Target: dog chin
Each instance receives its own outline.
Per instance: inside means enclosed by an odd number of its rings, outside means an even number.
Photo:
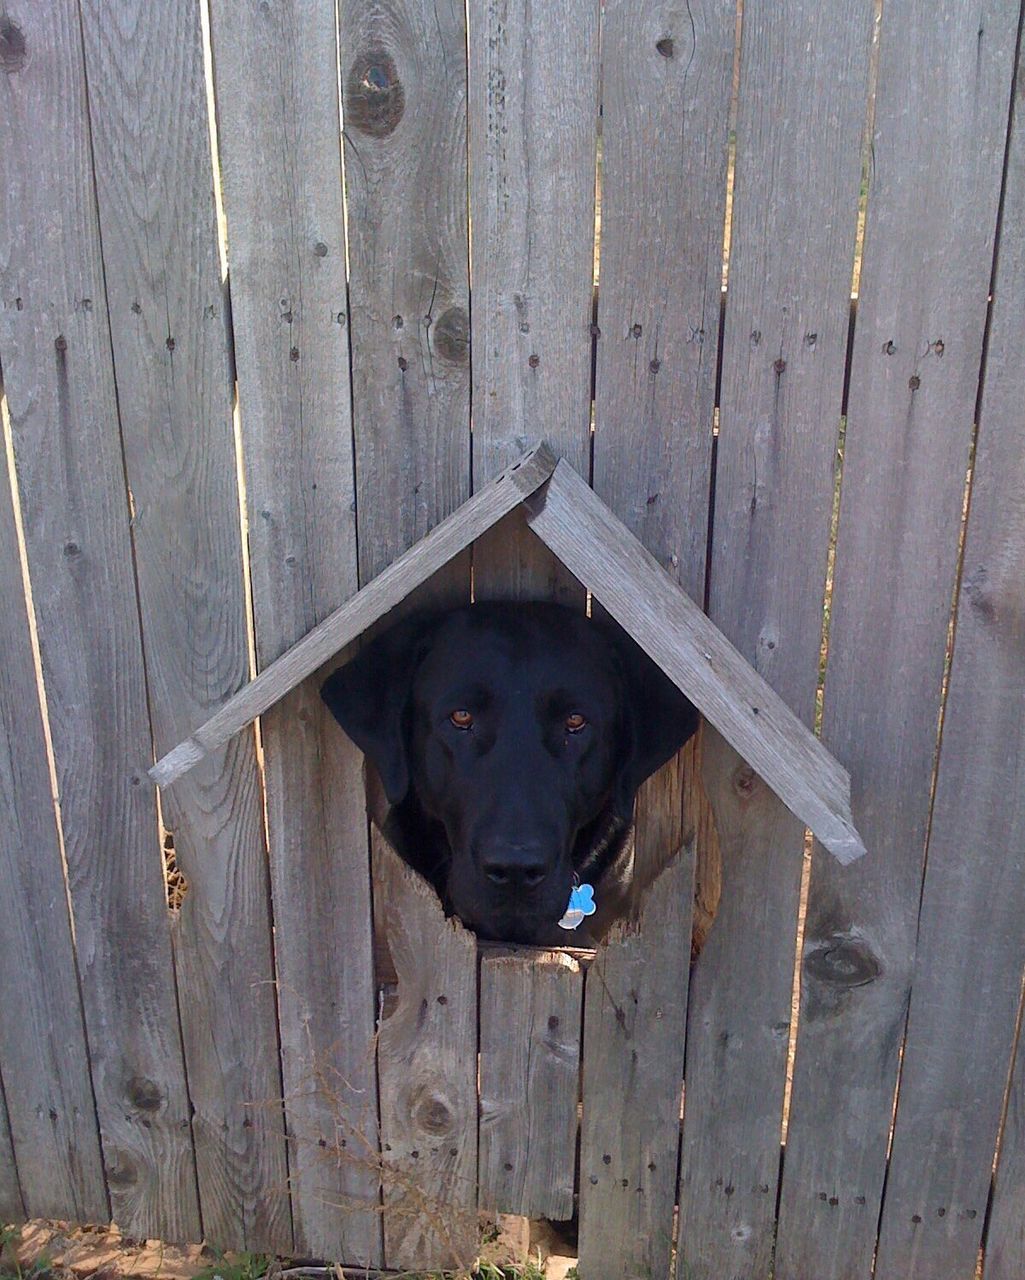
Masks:
[[[520,903],[513,906],[503,906],[468,895],[464,896],[450,892],[449,899],[454,914],[482,940],[542,946],[565,944],[568,940],[558,926],[564,907],[538,903]],[[568,900],[569,888],[564,896]]]

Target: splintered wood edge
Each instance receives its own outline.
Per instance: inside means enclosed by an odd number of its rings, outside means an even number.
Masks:
[[[409,895],[415,903],[415,910],[423,915],[420,922],[423,926],[448,930],[459,935],[464,935],[476,944],[476,937],[456,916],[448,917],[434,888],[427,879],[405,861],[376,822],[371,822],[371,839],[373,854],[387,863],[387,875],[400,883],[402,892]]]
[[[596,954],[593,950],[545,947],[499,943],[478,942],[478,952],[481,962],[496,967],[516,966],[564,968],[578,974]]]
[[[850,813],[850,776],[825,747],[660,565],[569,464],[562,459],[544,490],[525,499],[529,526],[590,591],[799,818],[843,865],[867,852]]]
[[[692,864],[691,891],[693,895],[693,865],[696,860],[697,837],[693,835],[680,844],[672,855],[651,881],[638,893],[636,904],[626,913],[614,919],[597,945],[595,959],[601,958],[610,948],[622,945],[632,938],[643,935],[650,918],[655,915],[659,902],[659,895],[663,893],[674,877],[682,860],[690,859]],[[688,906],[688,914],[693,915],[693,901]]]
[[[426,535],[232,697],[184,742],[177,745],[148,770],[149,777],[159,786],[170,785],[207,755],[234,736],[419,587],[431,576],[545,483],[552,475],[559,459],[542,440]]]

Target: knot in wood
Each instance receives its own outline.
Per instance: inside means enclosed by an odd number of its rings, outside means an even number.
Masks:
[[[372,47],[359,54],[351,66],[347,79],[345,107],[346,121],[349,126],[372,137],[383,138],[391,134],[403,117],[405,106],[405,92],[394,61],[390,54],[382,48]]]
[[[747,798],[754,794],[758,786],[759,780],[758,776],[750,765],[742,762],[734,771],[732,779],[732,786],[737,795],[743,798]]]
[[[159,1085],[151,1079],[141,1076],[135,1076],[130,1079],[126,1086],[125,1093],[130,1105],[141,1111],[153,1113],[161,1109],[165,1103],[165,1097]]]
[[[454,364],[465,364],[469,357],[469,318],[465,310],[458,306],[453,306],[444,311],[432,328],[432,338],[435,350],[442,359]]]
[[[430,1091],[418,1098],[412,1111],[416,1125],[422,1132],[435,1136],[444,1136],[453,1129],[453,1116],[447,1101],[441,1096]]]
[[[128,1155],[122,1151],[115,1150],[112,1155],[107,1168],[107,1181],[111,1188],[117,1189],[128,1188],[134,1185],[138,1178],[138,1173],[134,1163]]]
[[[5,72],[11,74],[21,70],[27,62],[27,45],[23,30],[5,15],[0,18],[0,67]]]
[[[804,962],[805,973],[823,983],[842,988],[853,988],[866,985],[876,980],[882,972],[880,961],[863,939],[836,936],[821,943],[808,953]]]

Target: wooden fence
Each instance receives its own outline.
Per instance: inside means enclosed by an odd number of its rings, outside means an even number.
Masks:
[[[9,484],[0,485],[0,1221],[42,1216],[116,1222],[127,1234],[405,1268],[472,1257],[478,1208],[578,1220],[582,1280],[673,1275],[688,1280],[971,1280],[1025,1276],[1025,1054],[1015,1055],[1025,944],[1025,108],[1017,1],[833,0],[550,0],[261,0],[7,0],[0,15],[0,360]],[[712,841],[690,753],[647,785],[637,816],[640,858],[666,868],[657,890],[596,954],[482,951],[369,826],[361,758],[325,715],[313,677],[159,796],[147,767],[541,435],[572,464],[849,770],[866,857],[845,868],[805,842],[805,830],[722,739],[705,734],[702,769],[722,855],[719,915],[691,972],[693,881]],[[515,514],[471,549],[475,595],[584,597]],[[432,599],[469,598],[469,552],[428,584]],[[172,842],[185,899],[170,910],[164,846]],[[372,916],[391,953],[394,982],[376,977]]]

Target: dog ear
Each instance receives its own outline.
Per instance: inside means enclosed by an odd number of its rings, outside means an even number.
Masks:
[[[700,722],[699,712],[662,670],[626,634],[616,637],[616,645],[623,682],[623,717],[624,747],[613,799],[616,814],[627,822],[632,821],[636,792],[646,779],[675,755],[696,732]]]
[[[417,667],[428,645],[432,622],[421,617],[411,617],[379,635],[366,645],[355,658],[332,674],[321,687],[321,697],[341,727],[378,770],[389,803],[396,806],[406,797],[410,780],[406,743],[407,710]]]

